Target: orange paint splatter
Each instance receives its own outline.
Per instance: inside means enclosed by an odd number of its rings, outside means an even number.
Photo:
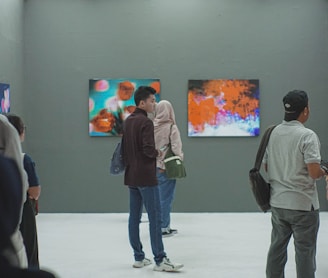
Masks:
[[[117,94],[119,98],[119,99],[124,100],[129,100],[131,97],[135,89],[133,84],[129,81],[126,81],[119,83],[119,88]]]
[[[103,109],[89,122],[93,125],[93,129],[98,132],[110,132],[113,128],[115,123],[115,119],[112,113],[108,112],[107,109]]]
[[[160,82],[159,81],[155,81],[151,83],[150,86],[151,87],[154,89],[155,89],[157,95],[158,94],[160,93]]]
[[[253,91],[256,85],[251,83],[249,80],[223,80],[214,80],[204,81],[202,84],[202,88],[190,89],[188,93],[188,119],[196,132],[200,132],[204,130],[205,124],[214,125],[218,124],[218,119],[217,114],[222,110],[221,112],[230,111],[232,115],[238,113],[240,117],[244,119],[249,115],[256,115],[256,110],[259,106],[259,100],[253,95]]]

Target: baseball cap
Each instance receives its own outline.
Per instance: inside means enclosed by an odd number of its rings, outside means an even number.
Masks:
[[[298,90],[295,90],[288,92],[283,99],[284,109],[285,109],[285,113],[290,114],[295,114],[299,115],[304,109],[304,108],[308,106],[308,97],[306,92],[304,91]]]

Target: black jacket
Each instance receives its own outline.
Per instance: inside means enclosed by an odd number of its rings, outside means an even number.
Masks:
[[[155,149],[154,134],[154,126],[152,121],[147,116],[146,111],[138,108],[124,121],[123,143],[124,153],[124,158],[126,166],[125,173],[125,177],[124,181],[125,185],[138,186],[152,186],[157,185],[156,170],[156,158],[158,154],[157,150]]]

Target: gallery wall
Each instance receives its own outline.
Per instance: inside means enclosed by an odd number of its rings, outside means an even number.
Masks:
[[[328,1],[322,0],[270,0],[266,1],[250,0],[167,0],[163,1],[157,0],[26,0],[24,6],[24,95],[20,87],[21,103],[12,109],[21,112],[22,103],[24,107],[23,115],[29,128],[23,148],[35,159],[43,190],[39,209],[44,212],[126,212],[128,208],[128,191],[123,184],[123,177],[109,176],[109,160],[119,137],[89,137],[88,132],[88,82],[90,78],[161,78],[161,97],[172,102],[176,113],[177,124],[180,129],[188,174],[187,178],[177,182],[177,190],[173,211],[178,212],[199,212],[258,211],[249,187],[248,172],[253,165],[260,137],[226,137],[192,138],[187,136],[187,85],[189,79],[260,79],[261,135],[268,125],[281,122],[283,115],[282,98],[290,89],[302,89],[310,93],[311,117],[306,126],[315,130],[321,139],[323,156],[328,156],[326,139],[328,135],[326,123],[328,45],[327,24]],[[328,209],[323,181],[318,181],[322,211]],[[12,76],[12,86],[22,86]]]
[[[23,113],[23,103],[22,99],[23,93],[23,0],[1,0],[0,3],[0,83],[10,84],[11,96],[11,104],[14,106],[17,113]]]

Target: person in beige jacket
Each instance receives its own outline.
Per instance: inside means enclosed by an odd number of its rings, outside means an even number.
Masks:
[[[174,197],[176,183],[176,179],[168,179],[165,172],[165,166],[163,161],[167,152],[169,144],[171,143],[171,148],[174,154],[178,156],[183,160],[184,155],[182,149],[182,143],[179,130],[176,124],[174,110],[172,104],[166,100],[162,100],[155,106],[154,128],[155,148],[162,151],[161,155],[157,157],[156,167],[157,165],[157,176],[160,195],[161,214],[162,222],[162,236],[165,237],[171,236],[177,233],[177,230],[170,228],[170,214]]]

